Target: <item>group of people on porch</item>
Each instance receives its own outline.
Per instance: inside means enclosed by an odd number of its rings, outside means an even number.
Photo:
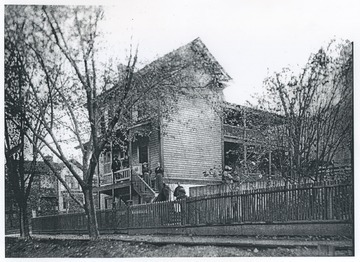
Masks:
[[[170,199],[171,190],[169,186],[163,181],[164,174],[164,170],[161,166],[160,162],[158,162],[157,166],[154,171],[154,175],[152,171],[148,166],[148,162],[147,164],[146,162],[142,164],[142,179],[156,191],[160,193],[155,201],[166,201]],[[174,191],[174,197],[178,200],[186,198],[186,192],[184,188],[178,182],[178,184]]]
[[[159,201],[165,201],[170,199],[171,190],[169,186],[164,183],[164,170],[159,161],[153,173],[151,169],[150,169],[147,162],[143,162],[142,165],[142,171],[140,175],[144,182],[148,184],[155,191],[159,193],[157,199]],[[116,154],[112,162],[112,170],[114,173],[120,170],[120,169],[129,167],[129,162],[127,158],[120,160]],[[186,192],[184,188],[178,182],[178,184],[174,191],[174,197],[178,200],[186,198]]]
[[[160,192],[162,189],[164,185],[163,179],[164,175],[164,169],[162,168],[160,162],[155,169],[153,174],[152,170],[148,167],[148,163],[144,162],[142,165],[142,172],[141,176],[144,181],[156,191]]]
[[[122,159],[120,160],[118,156],[116,154],[114,158],[112,161],[111,168],[113,172],[115,172],[122,169],[127,168],[129,168],[129,160],[128,156],[126,156]]]

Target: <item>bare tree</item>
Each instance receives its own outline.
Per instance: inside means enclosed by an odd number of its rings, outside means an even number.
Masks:
[[[352,44],[347,42],[339,44],[333,40],[327,48],[321,48],[316,54],[311,55],[308,62],[298,75],[287,68],[266,78],[264,82],[267,93],[259,102],[262,107],[285,116],[285,125],[287,142],[289,147],[292,175],[296,180],[306,176],[318,179],[318,168],[330,165],[343,143],[352,144],[352,63]]]
[[[6,178],[8,181],[19,210],[19,216],[20,236],[30,238],[29,229],[28,206],[27,206],[33,180],[34,181],[37,158],[36,148],[41,148],[41,142],[33,135],[33,156],[30,170],[25,170],[26,151],[32,150],[27,139],[28,133],[27,122],[33,122],[35,131],[41,134],[42,128],[39,122],[29,116],[28,98],[26,91],[27,86],[24,69],[26,62],[26,53],[22,44],[24,38],[23,23],[14,24],[10,19],[5,19],[6,23],[5,38],[5,148],[6,170]],[[5,15],[12,17],[16,12],[10,12]]]
[[[32,32],[25,41],[26,48],[34,59],[34,65],[25,70],[25,77],[28,88],[30,115],[44,127],[46,135],[39,134],[31,121],[26,122],[28,130],[53,154],[64,163],[81,187],[84,197],[84,203],[77,203],[83,207],[88,219],[88,230],[91,238],[95,239],[99,237],[93,197],[93,181],[100,155],[109,141],[115,137],[118,130],[125,133],[134,122],[132,110],[138,111],[144,105],[145,116],[153,120],[160,116],[166,117],[176,110],[175,104],[170,102],[176,101],[178,94],[191,95],[190,91],[200,87],[219,88],[222,72],[209,61],[204,58],[201,48],[193,50],[191,60],[189,53],[175,52],[161,59],[160,63],[152,63],[136,73],[137,51],[131,52],[123,71],[101,65],[97,61],[101,54],[98,43],[99,38],[98,25],[104,14],[100,7],[28,6],[26,10],[26,25]],[[82,154],[82,174],[78,173],[71,165],[68,154],[63,148],[63,140],[75,140]],[[103,129],[101,123],[107,110],[107,124]],[[37,71],[36,78],[29,68]],[[212,104],[216,100],[208,99]],[[194,64],[194,56],[198,62]],[[43,156],[43,151],[38,152]]]

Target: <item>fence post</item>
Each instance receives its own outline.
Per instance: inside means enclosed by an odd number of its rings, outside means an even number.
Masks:
[[[329,212],[328,217],[329,215],[328,219],[332,220],[333,218],[333,194],[334,196],[333,192],[334,194],[333,189],[334,189],[332,185],[331,187],[330,185],[328,194],[329,196]]]
[[[211,224],[215,226],[235,222],[261,222],[306,220],[328,220],[335,219],[348,222],[353,216],[353,188],[352,184],[322,182],[312,185],[281,187],[256,190],[248,190],[234,194],[233,192],[203,197],[188,198],[176,201],[154,203],[137,206],[126,205],[120,206],[119,210],[104,210],[96,212],[99,224],[99,230],[139,228],[156,227],[175,225],[180,226],[189,225],[196,226],[200,224]],[[86,230],[86,213],[72,214],[36,218],[32,219],[33,232],[38,233],[50,232],[67,233]]]
[[[127,227],[130,228],[131,226],[131,206],[127,206]]]

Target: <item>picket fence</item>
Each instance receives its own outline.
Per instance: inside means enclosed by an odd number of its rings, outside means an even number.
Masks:
[[[191,197],[196,197],[209,195],[224,194],[234,192],[240,193],[244,191],[252,190],[256,189],[275,188],[289,186],[291,187],[292,183],[290,182],[287,183],[285,179],[279,179],[275,180],[262,180],[250,182],[232,183],[225,183],[212,185],[208,185],[195,187],[190,188],[189,193]],[[332,181],[333,183],[337,183],[348,182],[352,180],[352,170],[351,166],[347,165],[342,165],[344,166],[328,167],[319,170],[319,174],[323,177],[324,181]],[[309,177],[303,177],[301,183],[303,185],[305,184],[320,183],[315,181]]]
[[[318,183],[248,190],[214,195],[188,198],[180,201],[171,201],[137,205],[129,206],[123,205],[113,210],[102,210],[97,212],[98,230],[116,232],[125,229],[139,229],[177,226],[178,227],[189,226],[234,224],[266,222],[327,221],[353,221],[353,187],[351,183],[333,181]],[[32,219],[32,233],[67,233],[86,232],[87,228],[86,214],[81,213],[39,217]]]

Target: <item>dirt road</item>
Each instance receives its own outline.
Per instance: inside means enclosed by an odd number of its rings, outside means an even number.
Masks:
[[[46,236],[36,236],[31,240],[26,240],[15,237],[6,237],[5,241],[6,247],[6,257],[109,257],[241,257],[264,256],[323,256],[329,254],[318,248],[314,241],[311,243],[307,240],[300,240],[309,244],[296,246],[285,245],[276,247],[276,241],[272,240],[266,242],[266,239],[258,239],[259,246],[251,239],[247,239],[248,243],[253,243],[252,245],[232,245],[228,243],[231,238],[214,240],[212,242],[205,238],[194,239],[201,242],[189,244],[189,243],[178,244],[171,243],[170,238],[165,236],[112,236],[102,236],[102,239],[95,241],[88,240],[86,236],[70,236],[66,235]],[[347,256],[352,255],[351,248],[347,248],[344,245],[343,248],[334,250],[332,255],[339,256]],[[335,244],[335,241],[343,241],[342,243],[349,245],[352,241],[331,239],[331,243]],[[266,247],[265,243],[274,243]],[[287,240],[282,243],[288,242],[291,240]],[[244,238],[241,243],[245,243]],[[209,244],[204,243],[208,240]],[[222,240],[225,245],[221,244]]]

